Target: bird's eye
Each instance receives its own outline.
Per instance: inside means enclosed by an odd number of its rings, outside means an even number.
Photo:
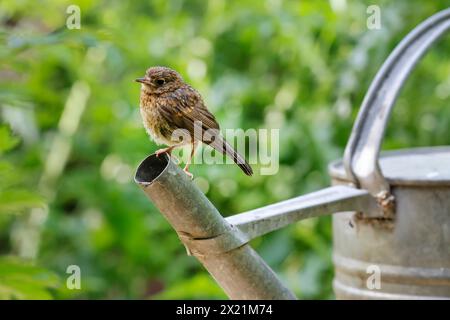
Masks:
[[[165,81],[164,79],[157,79],[156,81],[157,85],[161,86],[162,85],[166,82]]]

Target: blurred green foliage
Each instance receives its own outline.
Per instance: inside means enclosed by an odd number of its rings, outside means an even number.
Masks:
[[[146,1],[32,1],[2,0],[0,7],[0,230],[0,282],[0,298],[225,298],[224,294],[194,258],[187,256],[175,233],[132,181],[134,169],[142,158],[156,149],[143,130],[138,110],[139,87],[133,80],[142,75],[149,66],[166,65],[178,70],[186,80],[200,91],[223,128],[280,128],[280,169],[277,175],[245,177],[236,166],[193,165],[196,181],[223,215],[230,215],[306,193],[329,185],[327,162],[341,156],[361,101],[374,75],[394,46],[418,23],[434,13],[447,7],[449,2],[409,0],[387,1],[290,1],[272,0],[234,1],[168,0]],[[449,38],[436,45],[412,74],[400,96],[387,132],[384,149],[450,143],[450,79]],[[332,298],[331,228],[329,217],[307,220],[256,240],[252,244],[268,263],[301,298]],[[70,265],[81,266],[82,290],[65,290],[66,269]],[[81,7],[81,30],[66,29],[67,8],[72,3]],[[380,5],[382,29],[367,30],[367,5]]]

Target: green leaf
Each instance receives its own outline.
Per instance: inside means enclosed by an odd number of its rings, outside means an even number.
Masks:
[[[8,190],[0,192],[0,214],[6,214],[19,213],[26,209],[38,207],[43,207],[45,203],[42,197],[32,192],[25,190]]]
[[[20,141],[17,137],[12,136],[10,129],[6,126],[0,126],[0,154],[6,151],[10,150],[16,146]]]
[[[60,285],[60,280],[58,276],[52,272],[44,268],[36,266],[29,262],[21,260],[15,257],[2,257],[0,260],[0,299],[52,299],[51,289],[57,289]]]

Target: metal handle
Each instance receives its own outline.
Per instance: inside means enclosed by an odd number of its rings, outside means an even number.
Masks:
[[[450,29],[450,9],[446,9],[432,16],[420,24],[405,37],[389,56],[375,77],[364,99],[344,154],[344,163],[347,174],[358,186],[368,190],[371,194],[379,199],[384,209],[392,209],[394,200],[390,192],[390,186],[382,174],[378,161],[380,149],[387,123],[393,106],[404,83],[416,64],[435,41]]]

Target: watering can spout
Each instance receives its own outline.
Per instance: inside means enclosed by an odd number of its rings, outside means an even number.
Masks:
[[[240,231],[225,220],[214,206],[184,172],[165,155],[158,157],[154,153],[142,161],[138,167],[135,176],[135,181],[172,226],[187,249],[189,254],[195,256],[204,266],[221,286],[230,298],[235,299],[267,300],[272,299],[295,299],[295,295],[284,285],[273,271],[248,244],[246,239]]]

